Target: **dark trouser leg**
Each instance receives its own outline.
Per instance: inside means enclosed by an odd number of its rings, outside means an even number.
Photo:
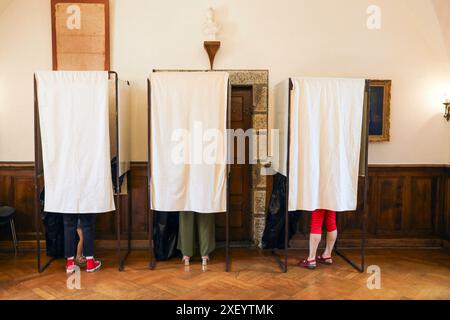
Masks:
[[[96,214],[80,214],[79,216],[82,230],[83,234],[83,255],[87,257],[91,257],[94,256],[94,236],[95,230]]]
[[[178,249],[182,252],[183,256],[186,256],[190,257],[194,256],[195,250],[195,234],[194,230],[195,226],[194,212],[180,212],[179,217],[179,228]]]
[[[64,230],[64,239],[65,257],[68,258],[75,257],[76,253],[76,232],[78,219],[78,215],[76,214],[63,214]]]
[[[198,230],[199,245],[200,249],[201,256],[208,256],[211,252],[215,250],[215,215],[212,213],[207,213],[203,214],[201,213],[196,214]]]

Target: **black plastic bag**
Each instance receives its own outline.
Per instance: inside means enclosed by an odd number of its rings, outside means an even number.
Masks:
[[[117,157],[114,157],[111,161],[111,165],[112,181],[113,185],[114,193],[117,193],[118,192],[117,183],[117,172],[118,174],[117,165]],[[125,174],[119,177],[119,182],[120,186],[122,186],[124,181],[125,175]]]
[[[286,177],[280,174],[275,174],[273,181],[273,189],[269,204],[265,228],[262,239],[262,245],[263,249],[284,249],[285,229],[285,214],[286,188]],[[299,218],[298,212],[289,212],[289,217],[288,236],[289,240],[293,237],[296,232]]]
[[[43,221],[45,228],[46,248],[46,252],[47,256],[52,257],[57,259],[64,258],[64,232],[63,215],[59,213],[46,213]]]
[[[155,211],[154,234],[154,242],[155,246],[154,250],[155,256],[157,260],[167,260],[179,255],[179,250],[177,250],[178,237],[179,225],[179,213],[167,212],[163,212]]]

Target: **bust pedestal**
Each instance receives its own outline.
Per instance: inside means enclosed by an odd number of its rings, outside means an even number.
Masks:
[[[205,41],[204,43],[204,47],[208,55],[210,63],[210,69],[213,70],[213,67],[215,56],[217,52],[220,48],[221,42],[219,41]]]

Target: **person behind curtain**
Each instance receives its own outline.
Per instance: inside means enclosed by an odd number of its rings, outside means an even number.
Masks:
[[[83,233],[82,231],[80,219],[78,219],[77,232],[77,233],[79,240],[77,245],[76,264],[80,266],[85,266],[86,264],[86,258],[87,257],[83,256]]]
[[[75,256],[77,252],[77,246],[76,242],[78,219],[82,230],[82,236],[83,240],[82,245],[82,251],[86,258],[86,272],[96,272],[102,265],[100,261],[94,259],[94,237],[96,214],[63,214],[65,245],[65,255],[67,259],[66,268],[66,272],[69,274],[75,272]]]
[[[180,212],[179,219],[179,229],[178,248],[182,253],[183,257],[182,261],[188,266],[191,258],[196,254],[196,238],[198,238],[198,245],[202,260],[202,265],[206,266],[210,259],[210,254],[215,250],[215,215],[211,213]]]
[[[332,258],[332,253],[337,237],[336,212],[322,209],[318,209],[312,212],[311,217],[310,237],[309,246],[309,258],[302,260],[297,264],[301,267],[304,267],[310,269],[315,269],[317,266],[317,262],[323,264],[330,265],[333,263]],[[326,244],[326,248],[322,255],[316,256],[318,247],[321,240],[322,230],[324,222],[327,231]]]

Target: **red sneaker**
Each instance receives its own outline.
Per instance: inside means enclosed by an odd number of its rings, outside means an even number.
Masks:
[[[317,267],[315,258],[314,260],[312,260],[305,259],[296,264],[300,267],[303,267],[309,269],[315,269]]]
[[[90,273],[94,272],[100,269],[101,265],[102,265],[101,261],[96,260],[92,259],[87,259],[87,269],[86,271]]]
[[[66,272],[67,274],[71,274],[75,272],[75,264],[74,259],[67,259],[66,266]]]

